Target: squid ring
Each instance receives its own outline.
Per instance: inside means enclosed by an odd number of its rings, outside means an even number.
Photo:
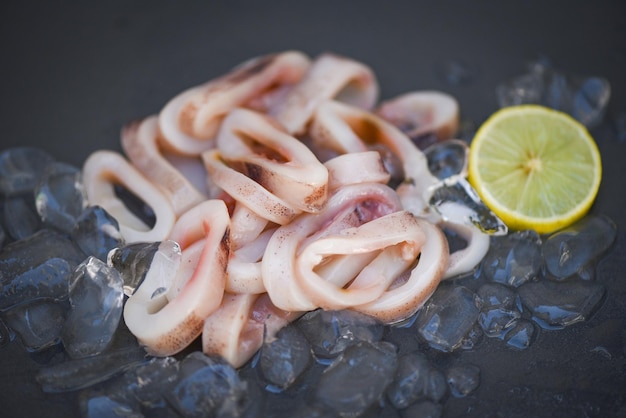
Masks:
[[[138,242],[154,242],[166,239],[172,228],[176,219],[174,211],[168,199],[132,165],[118,153],[103,150],[92,153],[83,165],[83,180],[88,200],[91,205],[99,205],[116,218],[120,226],[120,232],[127,243]],[[130,211],[124,203],[115,195],[114,184],[121,184],[144,201],[154,211],[156,218],[154,226],[150,228]]]
[[[170,238],[180,244],[182,251],[181,265],[175,277],[171,278],[172,284],[167,293],[166,304],[157,310],[152,302],[154,286],[147,282],[152,276],[148,276],[127,301],[124,310],[124,319],[129,329],[150,354],[158,356],[172,355],[182,350],[200,335],[206,318],[218,308],[222,300],[225,285],[230,248],[229,239],[229,220],[227,208],[222,200],[208,200],[193,208],[181,216],[173,228]]]

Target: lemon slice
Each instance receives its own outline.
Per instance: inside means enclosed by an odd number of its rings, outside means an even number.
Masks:
[[[564,227],[576,221],[587,213],[595,199],[600,185],[602,172],[601,157],[595,142],[585,127],[567,114],[537,105],[524,105],[503,108],[491,116],[478,130],[470,146],[469,165],[469,180],[485,204],[513,230],[533,229],[539,233],[548,233]]]

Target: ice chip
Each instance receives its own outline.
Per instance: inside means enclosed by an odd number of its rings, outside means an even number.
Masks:
[[[456,397],[465,397],[477,389],[480,383],[480,367],[470,364],[464,364],[462,365],[457,365],[449,368],[446,372],[446,378],[451,391],[452,395]]]
[[[60,340],[62,330],[69,308],[66,303],[62,303],[47,301],[35,301],[28,304],[22,305],[7,312],[6,317],[7,325],[18,335],[24,347],[29,351],[39,351],[57,344]]]
[[[168,395],[170,403],[179,413],[186,417],[204,417],[208,416],[231,417],[238,417],[246,406],[247,382],[240,379],[236,371],[231,365],[216,361],[206,356],[206,362],[185,358],[182,362],[180,372],[182,374],[181,379]]]
[[[27,238],[31,236],[41,228],[41,221],[39,216],[36,211],[33,200],[27,196],[13,196],[5,199],[4,204],[4,223],[6,226],[8,234],[15,240],[19,240]]]
[[[280,389],[284,389],[288,387],[298,378],[311,362],[312,358],[310,345],[300,330],[294,326],[288,325],[277,333],[276,337],[269,341],[265,341],[260,353],[259,366],[265,378],[273,385]]]
[[[16,147],[5,150],[0,155],[0,193],[4,195],[9,196],[32,192],[38,183],[46,168],[50,163],[54,162],[54,158],[41,149],[29,147]]]
[[[496,307],[501,307],[507,309],[511,309],[515,307],[516,303],[516,292],[510,287],[497,283],[485,283],[477,290],[477,295],[481,300],[483,310],[490,309]]]
[[[443,399],[447,392],[447,387],[445,375],[439,370],[435,368],[431,368],[428,374],[428,378],[426,390],[426,397],[436,402],[438,402]]]
[[[360,341],[374,342],[382,340],[384,328],[382,323],[373,317],[350,310],[332,311],[317,310],[305,314],[296,324],[310,342],[315,355],[319,358],[331,358],[336,356],[349,346]]]
[[[13,277],[13,279],[0,288],[0,311],[6,310],[12,308],[17,305],[41,299],[56,300],[67,299],[68,295],[68,281],[71,276],[73,269],[66,260],[59,258],[51,258],[42,264]]]
[[[576,278],[582,280],[586,280],[590,281],[595,279],[596,273],[596,259],[579,268],[573,275],[563,277],[554,275],[549,271],[545,271],[545,278],[549,280],[558,281],[562,281],[571,279]]]
[[[423,339],[432,347],[442,351],[450,352],[460,348],[466,335],[471,331],[475,324],[480,311],[477,305],[475,294],[466,287],[447,284],[440,286],[419,313],[415,325]]]
[[[179,378],[184,379],[190,376],[200,369],[208,366],[212,366],[218,364],[223,364],[224,362],[218,358],[207,355],[200,351],[193,351],[185,356],[179,363]]]
[[[542,255],[541,239],[537,233],[531,230],[514,232],[503,237],[494,237],[489,250],[482,262],[482,273],[488,280],[512,286],[517,287],[533,279],[539,274],[543,262]]]
[[[460,349],[467,350],[472,350],[480,341],[484,334],[482,328],[478,322],[474,324],[474,325],[466,335],[462,338],[461,342]]]
[[[37,211],[45,224],[66,233],[71,233],[77,219],[88,204],[82,183],[80,170],[73,166],[62,163],[53,163],[48,166],[43,175],[35,190],[35,200]]]
[[[602,119],[609,101],[611,88],[609,83],[606,79],[598,77],[589,77],[579,82],[579,85],[574,94],[572,108],[572,116],[588,127],[592,127],[598,124]]]
[[[533,318],[540,326],[550,329],[558,329],[588,319],[599,306],[605,295],[605,288],[601,283],[579,280],[571,280],[560,282],[545,280],[528,283],[520,287],[518,291],[522,303],[532,314]]]
[[[426,357],[420,353],[414,352],[401,356],[398,360],[398,366],[397,371],[392,382],[387,389],[387,397],[394,407],[400,409],[405,408],[417,400],[423,398],[425,395],[429,370],[431,366]]]
[[[90,356],[101,353],[108,347],[120,321],[123,305],[123,280],[118,272],[101,261],[94,257],[88,257],[82,264],[77,267],[70,281],[69,296],[71,310],[63,331],[63,343],[68,353],[75,358]]]
[[[548,271],[556,277],[565,278],[574,274],[593,261],[608,249],[615,239],[617,227],[609,218],[602,216],[589,215],[576,223],[549,236],[543,244],[543,254]]]
[[[523,350],[529,347],[534,340],[536,333],[535,327],[532,322],[521,318],[516,324],[505,333],[503,339],[508,346],[519,350]]]
[[[156,279],[147,281],[153,288],[153,297],[161,296],[165,297],[165,293],[170,287],[180,264],[182,255],[180,245],[174,241],[168,240],[162,242],[146,243],[134,243],[121,246],[110,251],[107,258],[107,264],[119,271],[124,283],[124,293],[130,297],[143,282],[148,274],[156,275]]]
[[[41,386],[43,391],[49,393],[54,393],[79,390],[103,382],[120,373],[132,366],[144,361],[145,351],[141,348],[134,346],[98,355],[66,361],[40,370],[36,375],[36,379]]]
[[[485,335],[489,337],[502,337],[507,330],[516,324],[521,316],[521,312],[517,309],[516,293],[509,287],[496,283],[486,283],[478,289],[477,294],[482,302],[482,306],[478,321]]]
[[[13,242],[5,246],[0,253],[0,284],[4,285],[14,277],[43,264],[48,260],[54,258],[61,258],[68,262],[73,269],[85,259],[84,254],[76,248],[72,241],[65,236],[52,230],[46,229],[42,229],[33,235],[25,239]]]
[[[500,107],[528,104],[537,104],[546,106],[569,114],[587,127],[593,127],[601,122],[609,101],[611,88],[609,83],[606,79],[599,77],[582,77],[575,75],[565,74],[553,68],[545,59],[530,65],[527,73],[499,85],[495,90]]]
[[[167,404],[165,395],[173,390],[179,379],[179,368],[180,364],[174,357],[165,357],[163,358],[153,358],[144,363],[140,363],[135,367],[128,369],[109,391],[109,393],[114,392],[120,397],[129,394],[134,399],[139,402],[142,408],[147,410],[165,408]]]
[[[429,189],[429,196],[427,199],[430,207],[438,213],[446,220],[461,221],[469,225],[472,225],[484,232],[493,235],[502,235],[506,234],[508,230],[504,222],[491,211],[480,199],[477,193],[463,176],[459,175],[454,175],[443,180]]]
[[[77,219],[71,234],[71,238],[82,251],[87,255],[91,255],[106,263],[109,251],[124,244],[123,238],[119,230],[119,225],[116,219],[100,206],[88,206]]]
[[[496,94],[498,101],[500,107],[515,106],[525,104],[540,103],[544,86],[541,73],[531,69],[530,73],[519,76],[508,82],[501,84],[496,87]]]
[[[360,342],[347,348],[323,373],[315,390],[315,399],[341,415],[357,416],[363,412],[380,399],[387,387],[391,382],[397,367],[397,358],[395,346],[385,342],[374,343]]]
[[[517,323],[521,316],[520,312],[516,310],[511,310],[500,307],[497,307],[482,311],[479,315],[478,321],[484,333],[488,337],[501,337],[506,331]]]

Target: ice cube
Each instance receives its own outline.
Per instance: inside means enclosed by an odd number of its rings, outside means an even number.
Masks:
[[[454,175],[443,180],[439,183],[429,189],[430,196],[426,197],[431,208],[441,215],[444,219],[475,226],[484,232],[493,235],[503,235],[507,233],[507,226],[481,201],[479,196],[466,179],[460,175]]]
[[[478,321],[486,336],[491,337],[502,337],[507,330],[516,324],[522,313],[518,310],[516,300],[516,293],[509,287],[496,283],[486,283],[478,289],[477,294],[482,302],[482,306]]]
[[[178,382],[179,376],[179,368],[180,364],[174,357],[166,357],[162,358],[153,358],[144,363],[141,363],[125,372],[121,379],[115,382],[114,386],[109,389],[108,393],[114,393],[117,400],[129,396],[140,403],[143,410],[157,410],[167,407],[166,394],[172,391],[174,387]]]
[[[600,283],[573,279],[561,282],[542,280],[525,284],[517,290],[523,304],[531,313],[535,321],[544,328],[557,329],[588,319],[599,306],[605,295],[605,287]]]
[[[387,387],[391,382],[397,367],[397,361],[396,348],[392,344],[384,342],[372,343],[360,342],[349,347],[323,372],[315,392],[315,398],[321,403],[342,415],[356,416],[363,412],[380,399]]]
[[[539,274],[543,261],[542,254],[541,239],[537,233],[530,230],[511,233],[503,237],[493,237],[491,246],[488,252],[485,256],[482,262],[482,273],[489,280],[512,286],[517,287],[533,279]]]
[[[563,73],[553,68],[547,61],[543,60],[531,64],[527,73],[499,85],[496,89],[496,93],[500,107],[524,104],[539,104],[568,113],[587,127],[592,127],[601,122],[610,98],[610,84],[606,79],[599,77],[583,77]]]
[[[119,225],[116,219],[100,206],[88,206],[77,219],[74,227],[71,233],[71,238],[82,251],[87,255],[91,255],[106,263],[109,251],[124,244],[123,238],[119,230]]]
[[[68,282],[74,270],[66,260],[59,258],[51,258],[42,264],[20,274],[14,276],[12,280],[0,288],[0,311],[9,309],[17,305],[40,299],[59,300],[68,298]]]
[[[478,322],[477,322],[461,340],[461,344],[460,344],[459,348],[465,350],[472,350],[479,343],[482,338],[484,334],[482,328]]]
[[[54,162],[54,158],[41,149],[29,147],[15,147],[0,153],[0,194],[8,196],[32,192],[36,186],[44,172],[48,164]]]
[[[22,305],[7,312],[5,316],[8,325],[15,333],[19,335],[21,341],[25,348],[30,351],[39,351],[54,345],[58,343],[60,339],[62,330],[69,308],[66,303],[62,303],[46,301],[35,301],[31,303]]]
[[[65,236],[52,230],[46,229],[42,229],[30,237],[25,239],[13,242],[5,246],[0,253],[0,284],[4,285],[14,277],[45,263],[48,260],[52,258],[61,258],[66,260],[73,269],[84,260],[84,254],[76,248],[72,241]]]
[[[45,225],[56,228],[61,231],[70,234],[78,218],[87,205],[87,201],[81,178],[81,173],[79,169],[73,166],[66,164],[58,163],[49,164],[35,190],[35,200],[37,211]]]
[[[69,298],[71,306],[71,310],[63,330],[63,343],[70,356],[77,358],[98,354],[102,352],[108,347],[120,321],[123,305],[123,281],[118,271],[94,257],[89,257],[76,268],[69,285]]]
[[[465,397],[477,389],[480,383],[480,367],[470,364],[459,365],[453,366],[446,370],[446,378],[451,391],[452,395],[456,397]]]
[[[510,328],[514,326],[521,317],[521,313],[516,310],[511,310],[499,307],[481,311],[479,315],[478,321],[484,333],[488,337],[501,337]]]
[[[429,386],[430,373],[432,366],[424,354],[417,352],[411,352],[399,357],[397,370],[391,383],[387,389],[386,393],[389,400],[397,409],[404,409],[418,400],[426,398]]]
[[[42,387],[43,392],[54,393],[79,390],[105,381],[122,372],[127,368],[144,361],[145,351],[137,346],[133,346],[102,354],[79,359],[69,360],[40,370],[36,375],[36,379]]]
[[[590,77],[585,79],[573,82],[575,91],[574,92],[571,114],[584,125],[590,127],[594,127],[602,121],[609,101],[611,89],[609,82],[605,79],[600,77]]]
[[[204,356],[206,359],[186,358],[182,361],[180,371],[181,379],[169,395],[169,400],[174,408],[185,417],[204,417],[208,416],[233,417],[240,416],[247,405],[247,382],[240,379],[235,369],[230,365]],[[201,352],[197,354],[191,353],[195,356],[203,356]]]
[[[498,101],[500,107],[514,106],[523,104],[540,103],[544,88],[544,84],[542,76],[542,66],[533,69],[531,65],[530,72],[517,77],[507,82],[501,84],[496,87],[496,94]]]
[[[536,333],[536,329],[532,322],[521,318],[512,328],[508,329],[503,338],[507,345],[518,350],[523,350],[529,347],[534,340]]]
[[[608,249],[615,239],[617,227],[608,217],[589,215],[578,222],[549,236],[543,244],[543,254],[548,271],[556,277],[564,278],[572,275],[593,261]]]
[[[146,282],[153,286],[154,298],[168,290],[181,262],[182,255],[180,245],[171,239],[162,242],[146,243],[132,243],[111,250],[107,259],[108,265],[119,271],[124,283],[124,292],[128,297],[133,294],[136,288],[140,286],[145,279],[147,274],[154,274],[155,278]]]
[[[466,287],[450,284],[442,284],[436,291],[419,313],[415,324],[418,328],[418,332],[430,346],[442,351],[453,351],[460,348],[466,335],[473,329],[480,311],[478,299],[474,293]]]
[[[511,309],[515,307],[516,303],[516,292],[510,287],[497,283],[485,283],[478,289],[477,294],[481,301],[483,310],[497,307],[501,307],[507,309]]]
[[[31,236],[41,228],[41,221],[39,216],[36,211],[33,199],[28,196],[13,196],[5,199],[4,204],[4,223],[10,236],[15,240],[19,240],[27,238]]]
[[[316,310],[306,314],[297,321],[297,325],[311,344],[314,354],[319,358],[331,358],[336,356],[349,346],[360,341],[373,342],[380,341],[383,335],[384,327],[382,323],[373,317],[351,310],[332,311]]]
[[[273,385],[280,389],[284,389],[290,386],[302,373],[310,363],[312,359],[310,344],[299,329],[294,326],[289,325],[279,331],[274,339],[265,342],[261,350],[259,365],[264,377]]]

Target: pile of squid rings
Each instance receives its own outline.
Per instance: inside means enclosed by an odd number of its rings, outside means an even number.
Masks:
[[[455,98],[437,91],[411,92],[378,104],[379,87],[373,71],[363,63],[327,52],[313,59],[295,50],[250,59],[223,76],[183,92],[168,102],[159,113],[123,127],[120,141],[125,155],[105,149],[92,153],[83,166],[83,180],[89,204],[103,207],[117,219],[125,243],[175,241],[180,246],[181,258],[177,271],[156,284],[147,278],[124,303],[124,322],[150,354],[164,357],[181,351],[201,335],[204,353],[222,356],[236,367],[243,365],[269,337],[307,311],[318,309],[352,309],[375,317],[387,324],[401,322],[416,313],[434,292],[441,280],[473,270],[489,248],[489,236],[460,216],[444,218],[428,205],[428,195],[439,181],[429,170],[426,158],[414,139],[430,136],[440,141],[452,138],[458,130],[459,110]],[[127,188],[154,211],[155,222],[149,226],[135,215],[115,193],[115,186]],[[442,227],[451,228],[468,242],[464,248],[451,254]],[[154,292],[165,283],[166,292]]]

